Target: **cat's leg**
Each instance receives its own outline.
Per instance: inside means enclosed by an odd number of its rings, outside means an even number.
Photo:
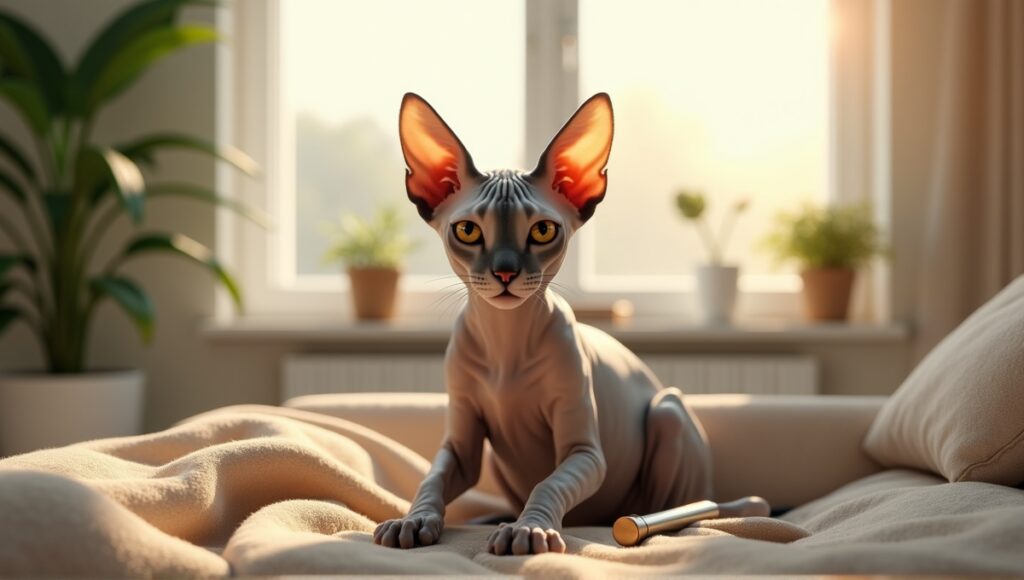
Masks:
[[[439,540],[444,524],[445,506],[467,490],[475,485],[479,478],[482,465],[482,453],[486,430],[481,417],[476,413],[475,409],[465,398],[451,394],[448,413],[448,434],[433,462],[431,468],[419,487],[406,517],[384,521],[377,526],[372,537],[375,544],[404,549],[435,544]]]
[[[646,420],[646,436],[642,474],[640,478],[641,491],[640,509],[647,513],[671,508],[687,503],[712,498],[712,466],[710,449],[703,429],[684,404],[681,391],[671,386],[659,391],[650,402]]]
[[[497,555],[523,555],[532,553],[565,552],[566,545],[559,532],[566,513],[599,490],[607,474],[607,464],[602,450],[592,389],[589,379],[578,379],[585,386],[576,397],[557,397],[553,405],[551,427],[555,453],[556,468],[551,474],[534,487],[516,521],[511,524],[500,526],[488,537],[488,551]]]

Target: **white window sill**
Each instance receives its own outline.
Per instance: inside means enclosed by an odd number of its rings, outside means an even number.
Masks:
[[[701,325],[663,318],[639,317],[622,323],[586,322],[605,330],[629,346],[706,345],[712,344],[751,345],[788,345],[869,343],[873,344],[900,343],[907,341],[911,335],[909,325],[902,323],[874,324],[848,323],[811,323],[777,320],[750,320],[731,325]],[[294,342],[366,347],[378,345],[443,346],[450,336],[451,322],[432,318],[407,318],[384,322],[354,322],[350,320],[296,317],[278,318],[244,317],[227,321],[211,320],[204,323],[201,332],[206,339],[221,342],[249,342],[253,343]]]

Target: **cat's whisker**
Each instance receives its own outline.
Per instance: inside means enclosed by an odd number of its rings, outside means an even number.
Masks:
[[[447,304],[442,312],[442,316],[449,318],[463,305],[464,301],[468,296],[468,289],[465,289],[454,294],[452,299]]]
[[[454,278],[458,278],[459,277],[455,274],[448,274],[433,278],[427,281],[428,285],[430,283],[437,282],[442,280]]]
[[[456,297],[467,292],[465,285],[460,288],[458,288],[444,292],[442,296],[434,300],[430,307],[430,308],[435,310],[443,308]]]
[[[456,288],[465,287],[466,283],[467,282],[461,281],[457,282],[453,282],[445,285],[436,289],[437,292],[443,293],[448,292]]]

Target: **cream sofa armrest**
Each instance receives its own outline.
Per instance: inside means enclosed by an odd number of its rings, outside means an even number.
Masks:
[[[732,394],[728,395],[693,395],[686,397],[686,403],[701,422],[707,434],[712,450],[716,498],[725,501],[748,495],[761,495],[775,508],[794,507],[823,496],[845,484],[882,469],[863,452],[862,442],[876,415],[885,401],[886,397],[751,395]]]
[[[286,400],[282,406],[323,414],[357,423],[385,435],[428,459],[433,459],[441,444],[445,431],[445,416],[448,400],[447,394],[441,393],[346,393],[302,396]]]
[[[880,470],[864,453],[861,446],[864,436],[885,399],[881,397],[750,395],[688,395],[685,401],[706,430],[712,449],[716,499],[728,500],[747,495],[761,495],[775,507],[793,507],[825,495],[844,484]],[[444,436],[444,417],[448,396],[440,393],[359,393],[303,396],[286,401],[285,406],[324,414],[355,422],[382,433],[429,459],[433,458]],[[478,489],[501,495],[493,476],[485,468]]]
[[[445,433],[445,416],[448,400],[446,393],[347,393],[343,394],[313,395],[297,397],[284,402],[283,406],[332,416],[359,424],[381,433],[428,459],[432,460],[439,448]],[[499,496],[503,495],[489,461],[484,461],[484,468],[476,489]],[[486,444],[484,454],[490,454],[490,447]]]

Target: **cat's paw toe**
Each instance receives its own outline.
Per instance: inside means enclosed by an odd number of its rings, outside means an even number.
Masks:
[[[443,521],[439,516],[408,516],[404,518],[388,520],[378,525],[373,534],[373,543],[387,547],[408,549],[418,546],[427,546],[436,543],[440,537]]]
[[[556,553],[565,553],[566,545],[559,532],[555,529],[512,523],[514,524],[502,524],[492,533],[488,540],[488,552],[498,555],[517,555],[540,554],[551,552]]]

